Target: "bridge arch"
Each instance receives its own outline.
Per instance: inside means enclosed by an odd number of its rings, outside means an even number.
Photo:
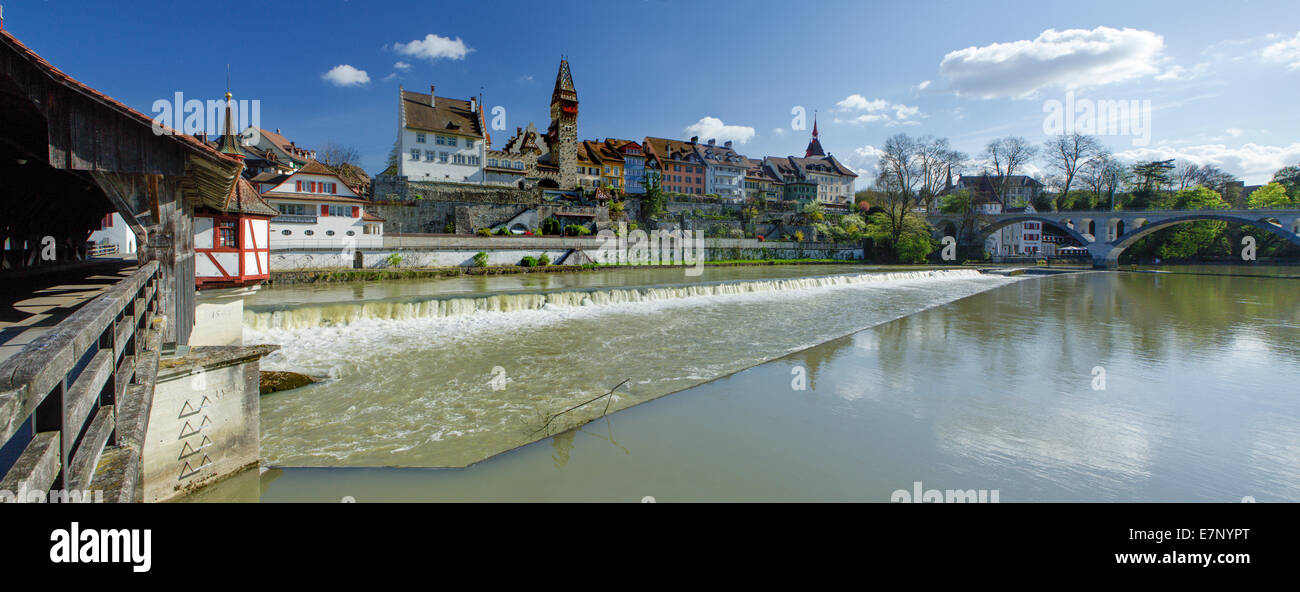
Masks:
[[[1094,257],[1095,266],[1115,267],[1118,263],[1118,257],[1129,247],[1142,238],[1156,231],[1183,223],[1198,221],[1222,221],[1254,227],[1278,236],[1300,247],[1300,220],[1296,221],[1289,230],[1277,224],[1272,223],[1266,218],[1219,213],[1210,210],[1181,213],[1154,222],[1144,223],[1103,246],[1110,247],[1105,250],[1103,257],[1099,258],[1099,250],[1090,247]],[[1102,241],[1098,241],[1095,245],[1100,245]]]
[[[1004,217],[976,230],[975,235],[978,244],[982,244],[995,232],[1007,226],[1023,222],[1041,222],[1063,232],[1082,245],[1086,245],[1094,241],[1075,229],[1070,220],[1057,219],[1038,214],[1026,214],[1018,216]]]

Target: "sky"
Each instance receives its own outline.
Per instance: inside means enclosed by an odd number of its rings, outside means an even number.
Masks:
[[[978,157],[989,140],[1015,134],[1038,144],[1065,128],[1090,131],[1086,107],[1132,105],[1128,129],[1104,119],[1100,139],[1120,158],[1132,161],[1171,158],[1218,166],[1251,184],[1266,183],[1277,168],[1300,163],[1300,3],[1293,0],[1020,2],[733,1],[636,0],[616,2],[435,1],[194,2],[3,0],[4,28],[66,73],[151,116],[154,103],[184,92],[185,99],[218,100],[229,85],[236,99],[259,100],[261,124],[310,149],[330,142],[356,147],[370,173],[380,172],[397,134],[398,87],[426,92],[433,83],[439,96],[466,99],[481,93],[488,108],[504,107],[503,131],[492,131],[493,146],[500,148],[517,127],[547,127],[550,95],[561,56],[567,56],[580,99],[579,139],[664,137],[730,140],[749,157],[804,155],[815,114],[823,147],[860,174],[859,187],[871,182],[880,145],[893,133],[942,136],[971,157],[970,172],[978,172]]]

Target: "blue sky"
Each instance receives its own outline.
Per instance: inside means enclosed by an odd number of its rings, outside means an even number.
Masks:
[[[703,136],[735,140],[746,155],[802,155],[810,130],[792,130],[793,107],[817,110],[823,146],[866,176],[874,170],[874,151],[893,133],[941,135],[974,158],[992,138],[1012,134],[1043,141],[1044,101],[1063,100],[1070,89],[1078,99],[1151,101],[1149,144],[1134,136],[1105,135],[1102,140],[1123,158],[1179,158],[1218,165],[1252,183],[1265,182],[1280,165],[1300,164],[1300,3],[1292,0],[1219,2],[817,2],[683,2],[672,0],[616,2],[348,2],[78,2],[55,0],[4,1],[5,28],[65,72],[144,112],[179,90],[188,98],[219,99],[225,90],[228,63],[236,98],[261,100],[261,123],[310,148],[331,140],[358,147],[370,172],[379,171],[396,134],[397,86],[426,91],[433,82],[440,96],[464,98],[483,92],[487,107],[505,106],[507,132],[494,132],[494,146],[531,121],[545,129],[550,92],[561,53],[568,54],[580,100],[579,134],[582,139]],[[352,77],[324,77],[340,65]]]

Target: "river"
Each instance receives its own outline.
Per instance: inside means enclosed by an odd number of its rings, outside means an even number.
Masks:
[[[913,487],[996,491],[1001,501],[1295,501],[1300,488],[1300,285],[1290,278],[1113,272],[1002,279],[962,270],[887,271],[847,267],[712,268],[705,277],[677,280],[628,270],[595,279],[546,279],[563,285],[507,287],[528,279],[481,278],[503,284],[467,289],[372,287],[347,307],[387,302],[364,313],[334,314],[339,287],[265,290],[246,312],[245,340],[279,342],[286,348],[266,366],[331,375],[323,385],[262,397],[262,455],[271,470],[243,475],[191,497],[191,501],[235,499],[338,501],[561,500],[817,500],[884,501]],[[573,430],[534,433],[546,416],[604,391],[625,378],[633,379],[604,417]],[[576,297],[583,290],[637,291],[638,298]],[[574,424],[602,415],[602,403],[563,416]],[[479,304],[419,304],[475,295]],[[508,294],[509,307],[483,296]],[[535,304],[538,295],[558,294],[551,303]],[[497,366],[507,382],[493,382]]]

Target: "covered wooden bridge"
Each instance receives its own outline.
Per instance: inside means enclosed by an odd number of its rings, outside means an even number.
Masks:
[[[161,351],[169,346],[187,344],[193,324],[195,305],[193,210],[197,204],[224,202],[234,186],[242,164],[197,140],[166,128],[156,129],[151,119],[68,76],[0,29],[0,220],[0,279],[10,290],[37,289],[48,274],[75,270],[85,258],[84,244],[105,214],[117,212],[130,224],[140,246],[135,268],[0,364],[0,495],[42,498],[55,491],[102,490],[106,501],[134,501],[139,495],[142,449]]]

